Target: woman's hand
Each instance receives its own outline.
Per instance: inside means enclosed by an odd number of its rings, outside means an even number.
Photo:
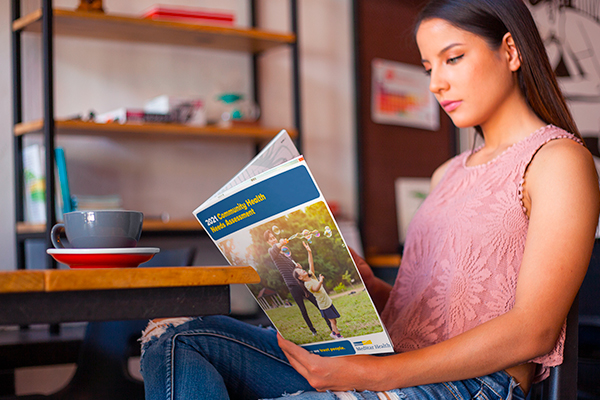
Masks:
[[[377,380],[384,375],[382,371],[376,372],[376,366],[377,358],[383,360],[383,358],[363,355],[339,357],[323,357],[310,353],[301,347],[283,338],[278,333],[278,343],[293,367],[308,381],[310,385],[318,391],[334,390],[339,391],[350,391],[355,389],[359,391],[368,390],[380,390],[376,387],[382,383]],[[392,389],[390,388],[381,388],[381,390]]]
[[[381,313],[388,299],[392,286],[374,275],[373,271],[366,261],[351,248],[349,248],[350,253],[355,263],[363,281],[378,311]]]
[[[362,257],[356,253],[353,249],[349,247],[350,253],[357,267],[365,285],[369,286],[371,280],[375,277],[372,269]]]

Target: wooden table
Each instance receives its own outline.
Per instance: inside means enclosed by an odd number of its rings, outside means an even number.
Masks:
[[[173,267],[105,269],[55,270],[36,270],[0,272],[0,325],[22,325],[42,323],[139,319],[226,314],[230,312],[229,284],[260,283],[260,277],[252,267],[220,267]]]

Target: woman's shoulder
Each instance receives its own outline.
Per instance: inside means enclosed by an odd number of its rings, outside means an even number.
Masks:
[[[535,186],[545,189],[562,184],[566,188],[574,186],[590,186],[591,191],[597,191],[598,179],[592,154],[575,135],[568,134],[560,129],[559,132],[563,132],[567,135],[558,135],[547,141],[537,150],[527,170],[527,186],[531,192]]]
[[[550,126],[545,139],[541,144],[534,157],[531,163],[546,163],[561,164],[567,167],[569,166],[574,167],[579,166],[585,168],[589,167],[593,165],[593,158],[590,152],[578,137],[560,128]]]

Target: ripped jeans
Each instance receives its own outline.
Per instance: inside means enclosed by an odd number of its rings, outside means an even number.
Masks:
[[[222,315],[187,320],[179,325],[158,330],[159,336],[150,331],[145,336],[142,347],[141,370],[143,376],[147,400],[242,399],[260,399],[288,397],[299,400],[340,400],[371,399],[375,400],[418,399],[449,399],[524,400],[525,396],[512,377],[503,371],[479,378],[380,392],[316,392],[301,375],[292,368],[278,345],[275,329],[256,327]]]

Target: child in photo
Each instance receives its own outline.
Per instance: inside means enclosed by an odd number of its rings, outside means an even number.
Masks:
[[[323,286],[324,277],[321,274],[317,279],[315,272],[313,258],[311,249],[307,242],[302,242],[308,253],[308,260],[310,272],[305,271],[300,265],[296,263],[297,267],[293,273],[294,277],[300,282],[315,296],[322,316],[330,321],[331,325],[331,332],[330,336],[335,339],[343,338],[337,326],[337,320],[340,316],[331,299]]]

